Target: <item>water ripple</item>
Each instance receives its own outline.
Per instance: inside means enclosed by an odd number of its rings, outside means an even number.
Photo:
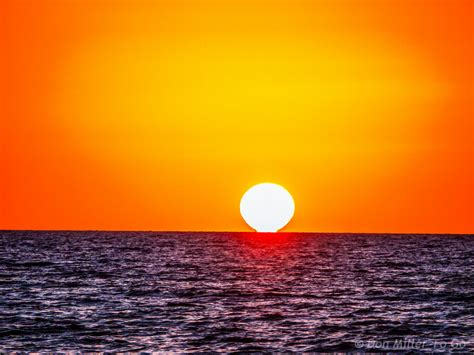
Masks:
[[[474,278],[473,273],[474,239],[470,236],[316,234],[293,234],[259,235],[248,233],[156,233],[134,232],[4,232],[0,233],[0,351],[197,351],[357,351],[356,341],[394,341],[412,338],[418,341],[463,343],[462,351],[474,351]]]

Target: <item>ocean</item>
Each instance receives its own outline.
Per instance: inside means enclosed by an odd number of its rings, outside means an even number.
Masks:
[[[164,351],[179,352],[338,351],[395,351],[474,352],[474,237],[466,235],[313,234],[293,233],[264,234],[234,233],[0,231],[0,351],[72,351],[143,352]]]

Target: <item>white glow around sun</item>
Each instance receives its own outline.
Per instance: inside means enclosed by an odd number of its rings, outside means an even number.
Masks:
[[[240,211],[243,218],[247,224],[258,232],[275,232],[287,225],[294,215],[295,206],[294,201],[291,195],[286,189],[279,185],[272,183],[261,183],[250,188],[243,196],[240,203]]]

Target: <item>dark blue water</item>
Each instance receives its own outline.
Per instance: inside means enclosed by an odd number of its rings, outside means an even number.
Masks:
[[[287,234],[263,235],[240,233],[64,232],[0,232],[0,351],[265,351],[334,351],[371,350],[474,351],[474,240],[472,236],[306,234]]]

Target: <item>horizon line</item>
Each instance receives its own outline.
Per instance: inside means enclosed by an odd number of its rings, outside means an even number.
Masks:
[[[329,232],[307,231],[292,231],[270,232],[242,231],[222,231],[200,230],[126,230],[104,229],[0,229],[0,233],[3,232],[103,232],[107,233],[122,232],[132,232],[165,233],[236,233],[259,234],[310,234],[329,235],[344,234],[355,235],[353,234],[362,235],[375,235],[379,234],[388,235],[429,235],[433,236],[437,235],[468,236],[474,236],[474,233],[455,233],[451,232],[443,233],[438,232],[434,233],[424,232],[412,232],[414,233],[406,232]]]

